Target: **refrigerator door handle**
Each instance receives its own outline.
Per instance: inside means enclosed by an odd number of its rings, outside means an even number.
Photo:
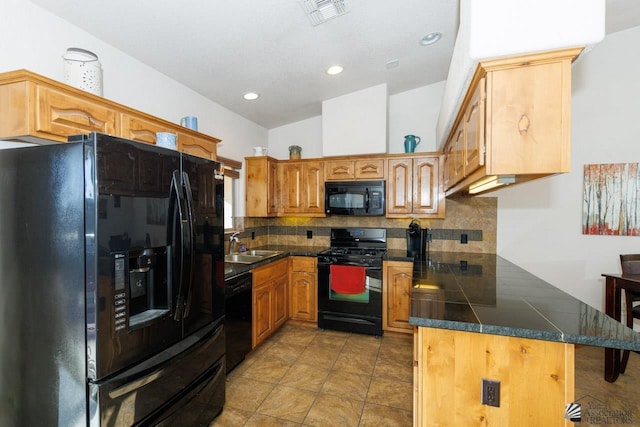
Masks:
[[[194,249],[195,241],[195,235],[193,227],[194,227],[195,216],[193,210],[194,209],[193,196],[188,175],[183,171],[183,184],[186,196],[186,202],[188,215],[189,219],[188,223],[189,241],[190,245],[189,248],[189,257],[188,270],[186,275],[188,278],[187,282],[185,308],[183,314],[183,318],[188,317],[190,311],[192,298],[192,288],[194,264],[195,248]]]
[[[179,170],[174,170],[171,185],[171,191],[175,191],[176,197],[176,201],[179,214],[179,221],[181,240],[179,259],[179,284],[176,304],[174,316],[174,320],[181,321],[183,314],[184,297],[183,296],[184,280],[185,250],[185,229],[186,213],[184,210],[186,206],[186,203],[183,192],[181,190],[180,177]]]

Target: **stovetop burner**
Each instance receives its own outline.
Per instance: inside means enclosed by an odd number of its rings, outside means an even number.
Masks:
[[[331,229],[331,247],[318,255],[348,258],[353,257],[382,258],[386,253],[386,229],[368,228],[339,228],[335,229]]]
[[[330,255],[337,256],[342,255],[364,256],[383,257],[386,253],[386,249],[382,248],[363,248],[341,247],[332,247],[320,253],[322,255]]]

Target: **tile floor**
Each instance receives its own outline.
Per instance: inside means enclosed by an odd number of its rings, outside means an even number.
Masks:
[[[227,381],[225,410],[210,426],[412,426],[412,334],[387,334],[381,338],[365,335],[324,330],[288,323],[267,340],[228,376]]]
[[[322,330],[289,322],[267,340],[227,377],[225,411],[211,423],[211,427],[261,426],[412,426],[412,335],[388,334],[381,338],[364,335]],[[612,384],[603,380],[603,348],[583,346],[576,348],[575,400],[582,403],[584,412],[595,404],[599,409],[624,411],[628,416],[623,424],[602,421],[593,416],[584,416],[580,426],[640,425],[640,401],[635,393],[640,382],[640,354],[631,353],[627,372]]]

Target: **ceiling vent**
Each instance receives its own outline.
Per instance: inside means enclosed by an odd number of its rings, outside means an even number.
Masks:
[[[350,0],[301,0],[300,2],[312,25],[315,26],[325,22],[331,19],[345,14],[350,11]]]

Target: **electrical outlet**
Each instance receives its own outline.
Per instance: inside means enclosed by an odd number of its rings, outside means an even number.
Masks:
[[[468,242],[468,234],[464,233],[463,232],[460,236],[460,243],[463,244],[467,244]]]
[[[312,239],[313,235],[313,234],[312,230],[307,230],[306,233],[307,239]]]
[[[500,382],[486,379],[482,379],[482,390],[481,403],[485,405],[497,407],[501,406],[500,405]]]

